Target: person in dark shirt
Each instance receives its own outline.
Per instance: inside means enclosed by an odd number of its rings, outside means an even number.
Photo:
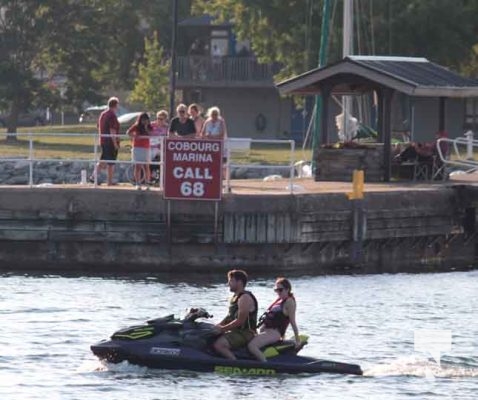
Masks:
[[[215,327],[223,334],[214,342],[213,347],[216,352],[226,358],[234,360],[236,358],[232,350],[245,346],[254,336],[256,332],[258,305],[255,296],[249,291],[245,290],[248,278],[247,274],[242,270],[232,270],[227,273],[229,290],[234,294],[229,303],[229,310],[227,316]]]
[[[188,116],[187,111],[187,107],[183,104],[179,104],[176,109],[177,113],[177,116],[171,120],[169,131],[169,136],[173,135],[185,138],[194,138],[196,134],[196,128],[193,120]]]
[[[107,182],[108,186],[112,185],[115,163],[120,145],[119,135],[120,125],[116,116],[119,104],[119,100],[115,97],[111,97],[108,101],[108,109],[102,112],[98,121],[98,133],[100,137],[101,153],[100,160],[95,167],[93,174],[90,178],[90,181],[93,182],[98,179],[98,172],[106,168],[107,168]]]

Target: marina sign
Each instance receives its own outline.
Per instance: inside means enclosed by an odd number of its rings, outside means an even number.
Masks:
[[[220,200],[222,192],[222,140],[192,139],[183,139],[169,138],[165,140],[164,152],[164,198],[169,199],[194,200]]]

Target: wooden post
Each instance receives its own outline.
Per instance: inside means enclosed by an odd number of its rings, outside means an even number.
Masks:
[[[172,230],[171,211],[171,202],[170,200],[166,200],[167,208],[167,218],[166,216],[167,224],[167,238],[168,250],[168,254],[171,255],[172,245]]]
[[[384,170],[384,174],[383,178],[385,182],[389,182],[391,177],[391,102],[393,94],[393,90],[387,88],[383,90],[383,125],[382,129],[383,133],[384,153],[383,151]]]
[[[438,126],[438,131],[443,132],[441,131],[445,131],[446,108],[446,98],[444,97],[440,97],[439,100],[439,112],[438,119],[439,117]]]
[[[331,89],[331,87],[327,85],[324,85],[321,91],[322,108],[321,123],[321,137],[320,144],[325,145],[323,144],[328,144],[329,140],[328,130],[329,108],[329,104]]]
[[[326,84],[322,86],[321,91],[321,108],[320,123],[321,121],[320,137],[317,146],[314,147],[313,152],[313,158],[315,166],[315,181],[319,181],[319,175],[320,171],[317,167],[318,161],[318,157],[319,149],[320,145],[328,144],[329,139],[328,135],[329,103],[330,95],[332,87]],[[315,112],[320,112],[318,108]]]
[[[383,94],[382,90],[378,90],[376,91],[377,95],[377,126],[378,136],[377,140],[379,143],[383,143],[384,139],[383,128],[384,128],[383,123]]]

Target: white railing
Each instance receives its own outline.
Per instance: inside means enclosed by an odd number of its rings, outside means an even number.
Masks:
[[[459,137],[454,139],[442,138],[438,139],[436,146],[438,155],[443,164],[468,168],[468,173],[472,170],[478,169],[478,160],[474,160],[474,150],[478,148],[478,140],[475,140],[471,137],[467,138],[463,137]],[[444,153],[444,147],[448,150]]]
[[[70,162],[87,163],[96,165],[100,161],[99,156],[100,154],[98,150],[99,144],[99,134],[71,133],[56,133],[52,134],[38,133],[18,133],[14,135],[19,138],[24,137],[28,138],[28,157],[24,158],[20,157],[8,158],[10,157],[4,157],[0,158],[0,162],[10,162],[27,161],[29,164],[29,174],[28,183],[30,187],[34,187],[33,180],[33,176],[34,164],[37,162],[49,162],[56,163]],[[92,159],[72,158],[38,158],[34,157],[34,153],[35,149],[34,145],[36,137],[62,137],[73,138],[78,137],[85,138],[92,138],[92,151],[93,157]],[[134,164],[133,160],[108,160],[104,163],[113,164]],[[131,139],[130,135],[115,135],[116,138],[125,139]],[[98,187],[98,178],[97,174],[94,174],[94,187]],[[162,158],[159,162],[151,162],[148,164],[161,166],[163,162]],[[101,135],[104,137],[108,137],[111,135]]]
[[[288,188],[291,194],[293,193],[293,184],[295,169],[294,162],[295,144],[295,140],[273,140],[261,139],[239,138],[228,138],[226,141],[227,156],[226,171],[226,187],[228,192],[230,189],[230,167],[238,167],[254,169],[273,168],[283,168],[285,165],[244,164],[239,164],[231,163],[231,154],[234,148],[242,148],[249,146],[253,143],[268,144],[288,144],[290,148],[290,155],[288,169],[289,167],[289,186]]]
[[[99,145],[99,134],[71,133],[53,133],[49,134],[41,133],[18,133],[14,135],[19,138],[26,137],[28,145],[28,157],[1,157],[0,162],[12,162],[25,161],[29,163],[29,173],[28,184],[33,188],[33,176],[34,166],[36,162],[51,162],[53,163],[74,162],[95,164],[100,162],[98,149]],[[289,181],[288,190],[293,194],[295,170],[294,162],[295,142],[292,140],[276,140],[241,138],[228,138],[225,145],[227,150],[227,159],[225,167],[226,171],[226,186],[228,193],[230,190],[230,175],[231,167],[237,167],[253,169],[276,168],[283,168],[287,167],[289,170]],[[40,137],[49,137],[92,138],[92,152],[93,158],[89,159],[75,158],[37,158],[34,156],[35,148],[35,138]],[[272,144],[288,145],[290,150],[290,155],[288,164],[265,164],[251,163],[247,164],[230,162],[233,158],[232,154],[238,151],[249,151],[253,143],[266,144]],[[133,160],[107,160],[106,163],[113,164],[134,164]],[[164,163],[162,151],[160,154],[160,162],[150,162],[149,165],[156,165],[161,167]],[[160,188],[162,191],[163,175],[163,168],[160,168]],[[126,135],[115,135],[116,138],[131,140],[130,136]],[[98,176],[95,174],[94,188],[98,187]],[[108,137],[111,135],[102,135]]]

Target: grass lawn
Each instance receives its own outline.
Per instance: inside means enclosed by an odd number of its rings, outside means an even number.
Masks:
[[[19,135],[16,142],[7,142],[5,130],[0,130],[0,157],[7,158],[28,157],[29,151],[29,137],[23,134],[32,134],[34,157],[38,159],[94,159],[94,135],[96,131],[96,125],[87,125],[49,126],[18,128]],[[231,162],[244,164],[248,163],[271,164],[289,164],[290,150],[288,143],[280,144],[268,144],[252,143],[250,152],[232,153]],[[130,160],[130,140],[125,138],[122,142],[119,159],[124,160]],[[300,147],[294,154],[296,160],[311,160],[311,150],[302,151]],[[62,133],[86,134],[83,136],[58,136]]]

